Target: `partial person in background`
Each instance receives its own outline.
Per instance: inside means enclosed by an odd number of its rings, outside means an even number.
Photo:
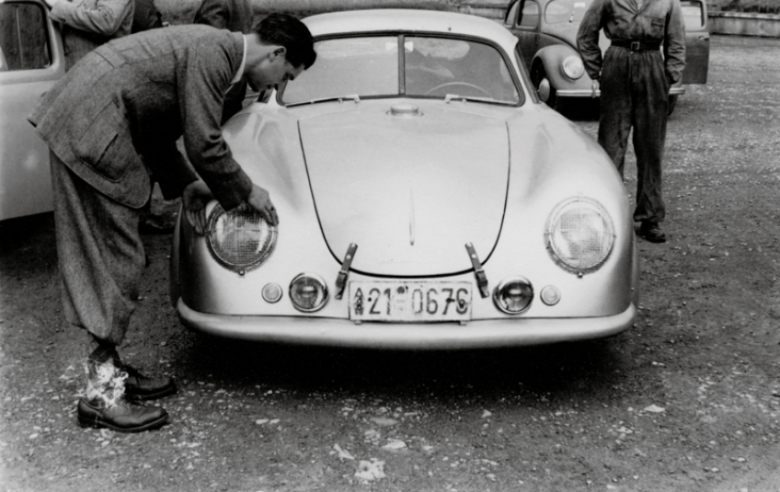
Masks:
[[[665,217],[665,206],[662,196],[662,167],[668,114],[669,92],[672,85],[681,79],[685,63],[685,32],[679,0],[595,0],[586,11],[577,36],[577,44],[585,67],[593,82],[593,92],[601,88],[598,141],[612,159],[622,177],[624,170],[624,161],[629,135],[633,126],[633,143],[637,161],[638,178],[634,221],[640,223],[638,234],[652,243],[666,242],[666,236],[659,226]],[[612,42],[603,58],[599,45],[599,33],[601,29]]]
[[[156,7],[153,0],[134,0],[134,13],[131,33],[136,33],[151,29],[162,27],[165,25],[162,20],[162,15]]]
[[[254,16],[250,0],[203,0],[195,15],[193,23],[208,25],[220,29],[247,34],[251,32],[253,24]],[[223,124],[235,114],[242,109],[247,87],[247,83],[243,80],[231,86],[226,95],[221,123]]]
[[[65,53],[66,71],[68,71],[86,54],[109,40],[131,34],[134,14],[134,0],[44,0],[51,9],[50,15],[51,19],[62,24],[62,34]]]

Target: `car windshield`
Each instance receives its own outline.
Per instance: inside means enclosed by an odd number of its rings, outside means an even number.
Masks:
[[[547,5],[544,16],[545,22],[549,24],[564,23],[579,23],[582,19],[587,9],[594,0],[554,0]]]
[[[315,46],[318,55],[316,63],[293,81],[286,83],[279,100],[286,105],[311,103],[336,99],[357,99],[387,97],[406,97],[464,99],[489,103],[517,105],[522,102],[515,80],[499,50],[490,45],[471,40],[426,36],[393,35],[338,38],[318,41]]]

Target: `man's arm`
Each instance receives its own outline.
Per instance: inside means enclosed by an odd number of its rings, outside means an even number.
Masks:
[[[119,30],[126,18],[132,17],[134,9],[134,0],[98,0],[94,8],[88,8],[82,3],[75,3],[63,0],[47,1],[52,8],[50,18],[80,30],[99,34],[105,36],[112,36]]]
[[[602,24],[606,7],[606,0],[595,0],[587,10],[581,22],[577,36],[577,46],[584,65],[587,72],[591,79],[595,81],[599,81],[602,65],[602,55],[599,46],[599,34]]]
[[[678,82],[682,77],[682,73],[685,66],[685,32],[680,3],[679,0],[671,0],[671,7],[670,11],[667,15],[666,28],[663,46],[664,46],[664,54],[666,74],[672,84]]]
[[[218,37],[210,37],[194,49],[189,50],[189,56],[177,70],[179,107],[184,131],[183,136],[187,156],[197,172],[208,186],[215,197],[227,211],[246,201],[252,191],[252,181],[233,158],[230,150],[222,135],[220,124],[225,93],[240,63],[240,52],[235,60],[229,61],[230,54],[222,42],[217,42]],[[230,36],[231,42],[235,38],[224,31],[220,31],[226,36]]]

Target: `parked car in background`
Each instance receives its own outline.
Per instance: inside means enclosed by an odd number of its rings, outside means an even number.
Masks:
[[[0,220],[50,211],[52,206],[48,148],[36,134],[26,119],[42,96],[64,73],[64,53],[61,39],[48,15],[48,9],[41,0],[0,0]]]
[[[567,119],[539,102],[521,60],[515,53],[517,38],[494,21],[469,15],[415,10],[374,10],[325,14],[303,19],[315,37],[317,63],[266,100],[247,107],[224,126],[223,134],[235,158],[252,179],[270,191],[281,222],[274,228],[248,208],[225,211],[216,202],[207,205],[208,231],[201,237],[182,219],[175,232],[171,263],[171,298],[184,324],[194,330],[233,338],[306,344],[385,348],[458,348],[530,345],[610,336],[630,328],[637,312],[638,264],[632,218],[624,186],[611,161],[595,141]]]
[[[583,15],[593,0],[512,0],[508,6],[504,23],[507,28],[518,37],[518,51],[530,72],[532,82],[542,100],[555,109],[563,100],[592,97],[591,81],[582,64],[576,45],[576,37]],[[686,65],[681,82],[674,85],[671,90],[672,100],[670,106],[670,114],[673,109],[678,96],[685,93],[685,84],[706,84],[709,58],[709,35],[707,27],[706,0],[680,0],[686,31]],[[609,47],[610,42],[602,32],[599,43],[603,53]]]

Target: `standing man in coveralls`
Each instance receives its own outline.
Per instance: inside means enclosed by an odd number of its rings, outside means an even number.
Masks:
[[[28,119],[50,149],[53,187],[55,227],[65,318],[70,324],[87,330],[90,346],[86,394],[77,404],[78,421],[81,426],[104,427],[120,432],[136,432],[156,428],[168,422],[168,413],[160,407],[136,404],[176,392],[175,382],[169,377],[147,377],[122,361],[117,351],[125,336],[139,293],[145,255],[138,227],[143,208],[150,198],[152,179],[158,182],[165,198],[182,197],[184,215],[198,233],[204,234],[206,204],[214,197],[227,211],[242,205],[258,212],[273,226],[279,220],[268,191],[252,181],[233,157],[220,129],[224,96],[231,85],[243,77],[254,90],[265,90],[298,76],[316,60],[311,33],[301,21],[287,15],[271,14],[249,36],[204,26],[183,26],[155,29],[114,40],[90,52],[49,91]],[[176,142],[181,135],[191,167],[177,149]]]
[[[634,220],[641,223],[637,234],[650,242],[659,243],[666,241],[666,236],[659,226],[665,216],[665,207],[662,196],[662,165],[667,124],[669,91],[672,85],[681,79],[685,61],[685,33],[679,0],[594,0],[584,16],[577,37],[578,47],[585,67],[593,82],[593,92],[601,87],[600,118],[598,141],[611,158],[622,176],[624,171],[624,160],[629,134],[633,126],[633,144],[637,159],[638,179]],[[603,58],[598,44],[600,28],[612,42]]]

